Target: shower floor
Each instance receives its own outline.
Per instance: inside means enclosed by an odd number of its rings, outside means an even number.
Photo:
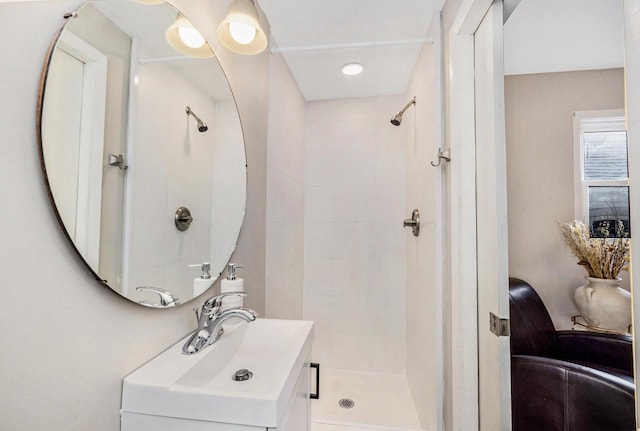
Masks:
[[[329,369],[322,369],[321,376],[321,391],[319,400],[312,400],[312,431],[422,431],[408,387],[405,375],[378,374]],[[343,397],[355,401],[354,407],[346,410],[337,404]]]

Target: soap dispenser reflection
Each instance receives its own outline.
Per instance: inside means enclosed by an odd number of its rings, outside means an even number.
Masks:
[[[244,269],[243,267],[239,266],[235,263],[229,263],[227,266],[227,277],[221,281],[221,293],[236,292],[244,292],[243,279],[236,276],[236,269]],[[237,307],[244,307],[244,297],[228,297],[223,300],[222,310]]]
[[[210,263],[208,262],[201,263],[203,264],[187,265],[190,267],[201,267],[201,272],[200,277],[194,278],[193,287],[193,294],[195,298],[205,292],[212,284],[210,269]]]

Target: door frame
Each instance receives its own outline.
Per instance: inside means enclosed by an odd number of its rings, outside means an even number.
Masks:
[[[474,84],[474,33],[492,4],[492,0],[462,0],[448,36],[449,42],[448,78],[449,100],[448,114],[449,124],[448,130],[450,147],[455,153],[455,163],[451,163],[451,302],[452,366],[451,373],[453,430],[470,430],[479,428],[477,301],[477,263],[475,218],[476,212],[475,181],[475,135]],[[640,165],[640,82],[629,77],[637,77],[640,70],[640,0],[624,0],[625,46],[625,87],[627,124],[629,147],[629,163]],[[631,223],[640,225],[640,178],[630,175],[630,195]],[[635,379],[640,375],[640,333],[633,331]],[[640,240],[632,243],[632,265],[640,266]],[[640,322],[640,301],[633,301],[633,322]],[[640,292],[640,277],[632,277],[632,292]],[[639,431],[640,404],[636,396],[636,422]]]
[[[624,0],[623,15],[624,23],[625,67],[625,105],[627,126],[628,148],[628,162],[630,166],[640,166],[640,81],[638,77],[640,73],[640,0]],[[640,301],[633,299],[637,297],[633,292],[640,292],[640,278],[631,273],[632,309],[634,361],[634,375],[637,383],[640,373],[640,334],[635,329],[640,321]],[[629,171],[630,222],[632,226],[640,226],[640,178],[633,173],[640,172],[640,169]],[[640,241],[631,240],[631,266],[640,269]],[[640,406],[636,383],[636,428],[640,431]]]
[[[74,243],[92,268],[99,268],[101,230],[102,186],[102,173],[105,160],[104,155],[105,124],[108,71],[108,57],[103,53],[84,40],[70,32],[61,32],[56,48],[75,58],[84,65],[84,72],[81,120],[78,183],[78,200],[76,209],[77,213]]]
[[[448,76],[449,102],[448,114],[449,122],[448,130],[450,147],[455,157],[451,166],[451,307],[452,367],[451,371],[452,429],[457,430],[468,430],[479,429],[478,300],[476,205],[476,176],[475,95],[475,33],[494,0],[463,0],[448,34],[449,43]]]

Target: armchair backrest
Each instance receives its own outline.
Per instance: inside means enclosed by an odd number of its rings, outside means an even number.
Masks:
[[[569,362],[541,357],[514,355],[511,362],[513,431],[542,431],[552,430],[575,431],[630,431],[635,429],[635,416],[634,385],[632,381],[585,366]]]
[[[541,298],[527,282],[516,278],[509,278],[510,320],[510,333],[511,355],[523,355],[555,357],[557,350],[557,337],[554,325]]]

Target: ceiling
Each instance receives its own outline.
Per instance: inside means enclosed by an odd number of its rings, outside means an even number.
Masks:
[[[281,51],[305,98],[311,100],[403,94],[407,88],[434,12],[442,7],[444,0],[305,0],[258,0],[271,26],[272,39],[271,49],[274,54]],[[505,25],[505,74],[519,74],[623,67],[622,0],[522,0]],[[362,63],[366,69],[361,75],[348,77],[341,74],[340,66],[353,61]]]
[[[441,8],[445,0],[257,0],[271,25],[272,40],[271,45],[272,52],[282,52],[305,98],[311,100],[403,94],[406,90],[432,19],[433,13]],[[350,62],[358,62],[364,65],[363,73],[356,76],[346,76],[341,73],[341,66]]]
[[[311,100],[403,94],[406,90],[434,13],[441,8],[446,0],[297,0],[257,0],[271,26],[272,37],[271,52],[282,52],[305,98]],[[623,45],[622,0],[521,0],[505,25],[505,71],[507,75],[611,68],[624,66]],[[366,67],[362,75],[349,77],[340,74],[340,66],[353,61],[361,62]]]
[[[505,25],[504,31],[505,47],[505,71],[506,75],[624,67],[623,17],[622,0],[522,0]]]

